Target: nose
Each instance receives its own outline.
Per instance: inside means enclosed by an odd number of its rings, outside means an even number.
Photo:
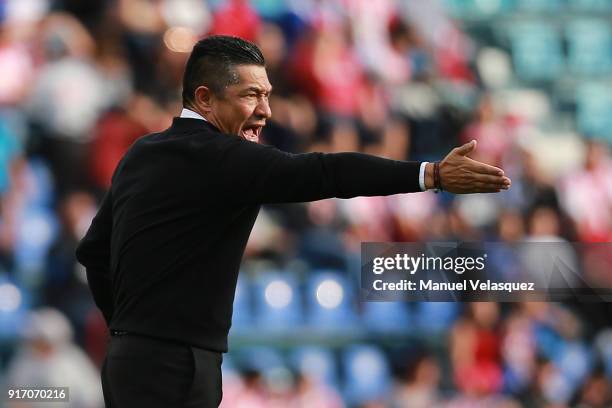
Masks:
[[[259,99],[259,102],[254,113],[259,117],[261,118],[270,119],[272,114],[268,99],[267,97],[263,97]]]

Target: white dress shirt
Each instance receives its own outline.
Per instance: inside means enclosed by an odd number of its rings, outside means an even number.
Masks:
[[[206,121],[208,120],[202,116],[198,113],[186,108],[183,108],[180,115],[181,118],[187,118],[198,119]]]
[[[429,163],[425,161],[421,163],[419,174],[419,184],[422,191],[426,191],[425,180],[425,173],[426,165]]]

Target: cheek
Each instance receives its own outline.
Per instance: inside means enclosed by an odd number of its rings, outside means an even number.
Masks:
[[[237,112],[236,111],[237,119],[241,122],[241,126],[245,124],[253,115],[255,110],[255,106],[251,106],[250,104],[243,104],[245,105],[241,105]]]
[[[252,116],[257,106],[257,104],[255,103],[246,103],[241,107],[242,109],[242,113],[244,117],[249,118]]]
[[[244,121],[244,117],[243,110],[234,106],[228,108],[224,113],[225,120],[228,122],[233,129],[232,130],[236,131],[243,125]]]

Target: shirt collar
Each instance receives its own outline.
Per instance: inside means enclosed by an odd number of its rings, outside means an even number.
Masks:
[[[186,108],[183,108],[180,115],[181,118],[187,118],[203,120],[207,122],[208,122],[207,119],[202,116],[198,113]]]

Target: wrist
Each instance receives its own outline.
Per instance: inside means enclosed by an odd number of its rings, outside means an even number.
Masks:
[[[434,163],[430,162],[431,163],[427,163],[425,169],[424,182],[426,190],[434,189],[435,188],[434,179]]]

